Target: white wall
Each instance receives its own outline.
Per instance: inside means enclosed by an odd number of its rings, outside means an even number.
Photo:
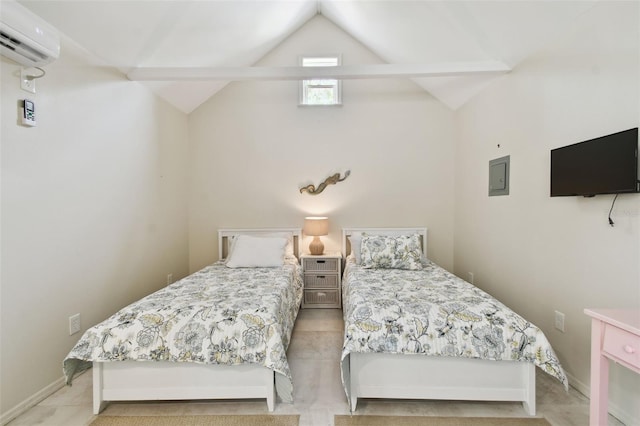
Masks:
[[[40,391],[60,383],[63,359],[80,335],[68,336],[68,316],[81,313],[82,331],[112,314],[125,305],[165,285],[168,272],[178,278],[187,274],[188,264],[186,190],[187,120],[185,115],[154,96],[145,88],[108,69],[89,65],[70,43],[64,42],[61,60],[46,66],[46,76],[36,81],[37,95],[19,90],[19,66],[3,57],[1,65],[1,159],[2,165],[1,226],[1,413],[4,420]],[[35,101],[38,126],[33,129],[18,125],[18,100],[26,97]]]
[[[462,277],[473,271],[476,285],[488,291],[544,330],[578,389],[586,393],[589,382],[590,319],[582,312],[587,307],[640,309],[640,195],[631,194],[619,196],[612,214],[616,226],[610,228],[607,217],[614,196],[549,198],[549,159],[550,149],[638,126],[640,115],[639,55],[640,49],[638,2],[602,2],[583,17],[575,29],[492,85],[457,114],[455,253],[455,272]],[[613,368],[611,378],[612,406],[624,420],[639,419],[640,379],[623,368]],[[510,196],[488,197],[488,161],[510,154],[511,166]],[[553,329],[554,309],[566,314],[565,334]]]
[[[577,386],[585,390],[589,379],[589,320],[582,312],[583,307],[640,307],[640,195],[620,196],[614,210],[615,228],[606,223],[612,197],[549,199],[549,149],[639,125],[638,4],[607,2],[584,16],[579,27],[564,40],[527,61],[455,115],[415,85],[404,79],[344,81],[344,106],[335,108],[299,108],[295,82],[246,82],[230,84],[187,118],[149,92],[112,71],[88,65],[69,44],[60,60],[47,67],[47,77],[37,81],[37,96],[18,90],[17,66],[2,59],[2,105],[1,352],[1,410],[3,418],[22,402],[61,378],[61,361],[79,336],[68,336],[68,316],[81,312],[84,330],[126,304],[164,285],[168,272],[178,278],[216,259],[216,230],[222,227],[301,226],[307,214],[329,214],[332,234],[323,239],[328,250],[339,250],[341,226],[428,226],[430,258],[464,277],[474,271],[476,283],[543,328]],[[342,53],[344,65],[382,61],[321,16],[315,17],[258,64],[266,66],[296,66],[298,54]],[[622,368],[612,372],[613,404],[622,415],[632,419],[639,382]],[[488,160],[511,154],[511,196],[487,198]],[[350,169],[352,176],[317,196],[298,193],[299,187]],[[17,125],[17,100],[26,97],[36,100],[39,127],[31,129]],[[565,334],[553,330],[553,310],[567,314]]]
[[[257,227],[302,226],[305,215],[327,214],[330,218],[330,235],[322,238],[327,250],[340,250],[340,228],[347,226],[429,226],[429,255],[445,267],[453,267],[453,114],[418,86],[405,79],[382,79],[378,80],[344,80],[343,85],[343,107],[297,107],[298,87],[296,82],[233,82],[189,116],[191,183],[189,227],[190,267],[193,271],[217,259],[216,230],[222,227]],[[340,53],[344,64],[380,63],[380,59],[323,17],[317,16],[286,40],[258,64],[264,66],[296,66],[298,55]],[[331,174],[351,170],[351,177],[315,196],[299,193],[299,188],[310,183],[317,185]]]

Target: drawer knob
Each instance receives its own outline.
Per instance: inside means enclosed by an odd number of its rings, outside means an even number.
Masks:
[[[625,345],[624,347],[624,351],[627,353],[632,354],[636,352],[635,348],[630,345]]]

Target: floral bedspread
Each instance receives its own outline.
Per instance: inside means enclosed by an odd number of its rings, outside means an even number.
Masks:
[[[299,264],[290,261],[281,268],[228,268],[221,263],[211,265],[124,308],[103,322],[87,330],[62,364],[68,385],[76,373],[90,367],[92,361],[119,361],[124,360],[186,362],[209,364],[236,365],[245,363],[260,364],[276,372],[276,390],[283,401],[292,402],[292,379],[286,356],[286,352],[302,297],[302,280]]]
[[[377,352],[477,358],[492,360],[513,360],[533,363],[568,387],[568,380],[554,352],[542,331],[485,292],[450,273],[428,260],[422,270],[376,269],[365,269],[350,258],[347,263],[343,284],[345,338],[342,354],[342,372],[344,385],[348,368],[349,353],[361,352],[372,353]]]

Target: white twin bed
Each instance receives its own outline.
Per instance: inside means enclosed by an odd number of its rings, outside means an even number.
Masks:
[[[63,362],[68,384],[76,373],[93,366],[94,413],[98,414],[108,401],[265,398],[269,412],[274,410],[276,392],[284,402],[292,402],[292,376],[285,356],[302,297],[302,274],[298,259],[301,232],[296,228],[220,230],[217,238],[221,260],[126,307],[102,323],[88,330]],[[527,414],[535,415],[535,365],[567,384],[566,376],[542,332],[492,297],[426,260],[426,228],[349,228],[343,230],[343,253],[346,258],[343,291],[345,334],[341,364],[342,378],[350,409],[355,412],[359,398],[385,398],[522,401]]]
[[[292,401],[292,381],[286,357],[286,352],[302,297],[302,278],[298,258],[299,229],[277,229],[221,230],[218,234],[220,259],[231,253],[226,263],[217,262],[130,305],[86,332],[64,361],[64,371],[69,385],[75,373],[93,366],[93,410],[97,415],[109,401],[265,398],[270,412],[274,410],[276,391],[283,401]]]
[[[343,281],[343,305],[345,332],[341,366],[343,383],[352,412],[356,410],[358,398],[441,399],[454,400],[521,401],[527,414],[535,415],[535,365],[539,366],[567,386],[567,379],[548,341],[540,330],[486,293],[453,275],[426,259],[427,229],[420,228],[365,229],[343,229],[343,253],[347,259]]]

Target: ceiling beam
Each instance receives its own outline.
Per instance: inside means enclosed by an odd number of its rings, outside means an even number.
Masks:
[[[487,74],[502,74],[512,70],[505,64],[498,61],[482,61],[478,62],[461,62],[426,64],[383,64],[353,65],[330,67],[204,67],[200,68],[178,67],[145,67],[135,68],[128,72],[127,77],[134,81],[208,81],[215,80],[232,81],[255,80],[295,80],[327,78],[332,79],[408,78],[455,76]]]

